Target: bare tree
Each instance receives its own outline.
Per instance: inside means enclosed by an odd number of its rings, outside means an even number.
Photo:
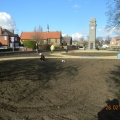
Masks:
[[[105,43],[106,44],[110,44],[110,41],[113,39],[109,36],[110,35],[106,36]]]
[[[83,43],[83,44],[85,48],[85,50],[88,46],[88,40],[84,40]]]
[[[108,22],[106,23],[108,23],[107,27],[113,27],[111,28],[116,27],[118,27],[116,28],[120,27],[120,0],[107,0],[107,4],[106,2],[108,10],[106,13],[106,14],[108,17]]]
[[[43,39],[41,38],[43,38],[41,33],[43,30],[41,26],[39,26],[36,30],[36,26],[34,29],[32,36],[33,40],[35,40],[37,44],[41,44],[43,41]]]
[[[42,26],[39,25],[37,31],[39,32],[43,32],[43,30]]]
[[[85,39],[83,35],[80,39],[80,41],[84,41]]]
[[[104,42],[103,37],[97,37],[95,42],[96,46],[100,46],[101,47],[102,46]]]

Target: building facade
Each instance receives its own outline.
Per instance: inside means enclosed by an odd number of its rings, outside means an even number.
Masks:
[[[108,46],[113,47],[120,47],[120,37],[116,37],[110,41],[110,45]]]
[[[14,34],[14,30],[10,31],[6,29],[2,29],[2,27],[0,27],[0,46],[2,46],[13,47],[14,44],[14,48],[15,47],[19,47],[20,41],[20,36],[19,38],[18,34]]]
[[[22,45],[23,41],[28,40],[34,40],[39,44],[37,45],[42,44],[52,44],[56,46],[61,44],[62,43],[62,39],[61,32],[57,32],[59,31],[55,32],[22,32],[20,38],[21,43]]]
[[[72,37],[68,36],[64,36],[66,37],[62,37],[62,41],[63,45],[72,45]]]

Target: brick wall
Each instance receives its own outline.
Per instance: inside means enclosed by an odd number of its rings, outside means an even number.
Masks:
[[[9,46],[9,37],[8,36],[0,36],[0,42],[2,45],[6,45]],[[5,40],[5,39],[7,39]],[[5,37],[6,37],[6,38]]]

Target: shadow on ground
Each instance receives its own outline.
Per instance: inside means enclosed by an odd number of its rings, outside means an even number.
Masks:
[[[112,60],[95,60],[69,59],[65,59],[66,61],[65,63],[61,63],[61,58],[57,59],[49,59],[45,62],[39,61],[39,59],[16,60],[12,61],[1,61],[0,64],[0,119],[7,120],[37,120],[69,120],[97,120],[95,119],[102,120],[118,120],[119,118],[120,112],[118,108],[119,104],[119,99],[109,100],[106,103],[108,104],[102,109],[101,107],[106,99],[106,95],[110,93],[109,89],[104,89],[98,86],[102,86],[106,85],[105,88],[109,86],[110,81],[106,83],[105,79],[109,77],[111,80],[118,79],[119,81],[119,67],[114,67],[113,63],[119,66],[120,61]],[[113,72],[109,71],[110,70],[114,70]],[[113,85],[115,84],[110,84]]]
[[[114,89],[116,88],[116,93],[113,94],[116,94],[117,98],[118,99],[108,100],[106,101],[107,105],[98,113],[98,120],[120,120],[120,103],[119,105],[120,97],[120,66],[116,65],[115,64],[116,69],[110,71],[111,76],[109,77],[110,79],[106,81],[109,82],[110,85],[109,86],[110,88],[113,87],[111,83],[114,83],[115,86]]]
[[[61,59],[57,59],[57,61],[56,61],[53,59],[46,60],[46,62],[41,61],[38,59],[28,59],[24,60],[20,60],[6,61],[0,62],[0,82],[5,81],[23,80],[31,80],[36,81],[34,80],[42,81],[46,81],[46,82],[52,79],[57,80],[57,77],[55,76],[60,74],[58,73],[61,71],[62,71],[68,75],[69,76],[73,76],[75,75],[74,71],[75,72],[77,73],[77,69],[73,66],[63,66],[65,65],[62,65],[66,63],[61,63]],[[56,75],[54,74],[55,73],[56,73]]]
[[[112,99],[114,100],[108,100],[106,101],[107,105],[98,113],[98,120],[120,120],[120,112],[119,101],[116,99]]]

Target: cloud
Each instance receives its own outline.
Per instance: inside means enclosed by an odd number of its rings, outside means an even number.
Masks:
[[[101,29],[96,30],[99,32],[100,32],[103,30]]]
[[[113,28],[109,27],[104,27],[102,28],[97,30],[97,31],[105,36],[111,36],[120,35],[120,27],[111,27]]]
[[[82,34],[77,32],[77,33],[71,35],[73,40],[80,40],[81,37],[82,39],[83,35]]]
[[[74,7],[72,8],[79,8],[81,6],[77,4],[76,4],[72,6]]]
[[[62,33],[62,37],[64,37],[68,35],[66,33]]]
[[[105,34],[112,35],[120,35],[120,27],[114,27],[112,28],[104,28],[104,30]]]
[[[11,15],[5,12],[0,12],[0,26],[5,29],[11,30],[16,28],[16,26],[15,22],[11,16]]]

